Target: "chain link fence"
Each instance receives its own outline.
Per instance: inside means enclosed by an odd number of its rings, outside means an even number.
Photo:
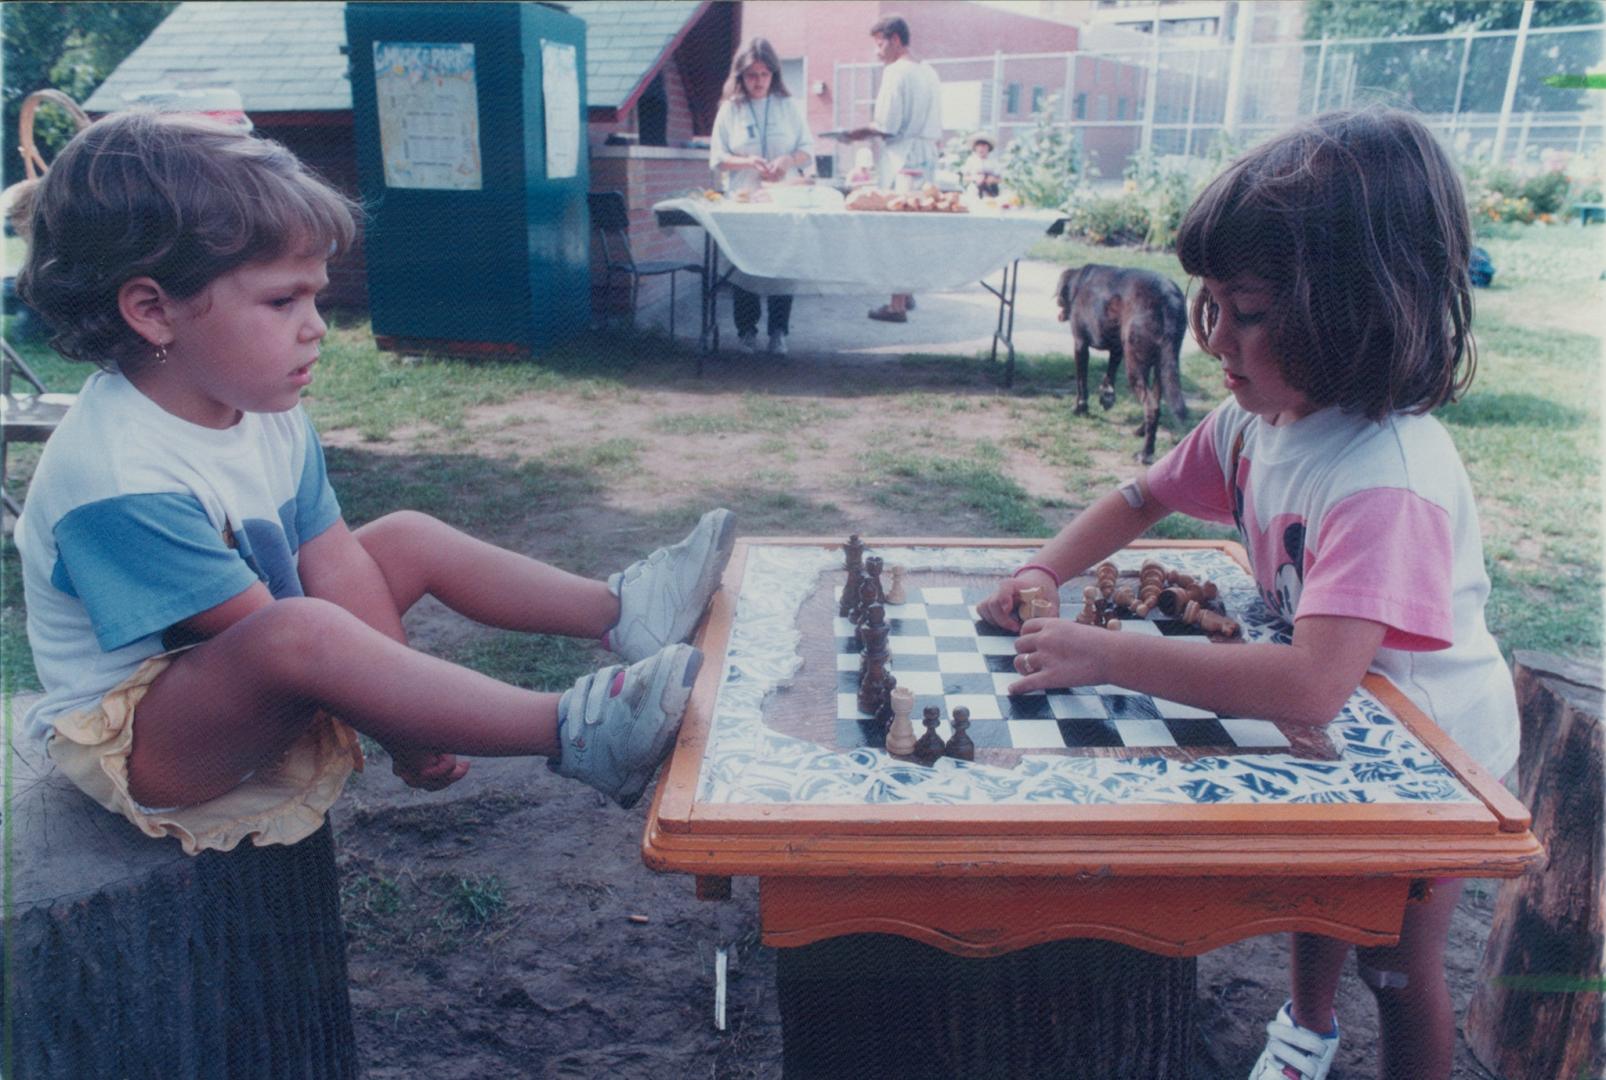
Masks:
[[[1088,50],[1068,53],[1012,54],[931,60],[942,80],[944,122],[950,133],[991,132],[1000,151],[1012,137],[1035,125],[1035,115],[1052,106],[1055,118],[1072,132],[1086,176],[1117,181],[1136,155],[1194,158],[1208,155],[1224,135],[1236,146],[1247,145],[1318,112],[1378,102],[1414,109],[1442,137],[1463,163],[1533,167],[1546,149],[1592,155],[1606,143],[1606,93],[1550,84],[1545,80],[1597,69],[1606,53],[1606,25],[1383,38],[1190,45],[1161,35],[1145,48]],[[882,66],[844,62],[835,66],[834,127],[846,128],[869,124]]]

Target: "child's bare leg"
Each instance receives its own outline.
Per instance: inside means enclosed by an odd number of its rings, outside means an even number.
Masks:
[[[1292,986],[1292,1011],[1295,1022],[1302,1027],[1319,1034],[1327,1034],[1333,1030],[1334,999],[1345,961],[1351,947],[1349,943],[1337,939],[1309,933],[1291,934]]]
[[[478,622],[505,629],[599,639],[619,620],[619,601],[609,591],[605,582],[584,578],[477,539],[427,515],[409,510],[384,516],[356,530],[355,535],[382,570],[399,613],[405,613],[425,594],[432,595],[450,608]]]
[[[1455,1029],[1453,1007],[1445,978],[1444,952],[1451,921],[1463,887],[1460,880],[1438,880],[1426,900],[1408,905],[1398,945],[1357,950],[1357,963],[1362,979],[1372,991],[1379,1007],[1382,1080],[1442,1080],[1450,1076],[1453,1063]]]
[[[224,794],[256,768],[275,759],[299,737],[320,706],[384,744],[489,756],[552,754],[557,750],[557,694],[529,692],[411,649],[395,641],[334,604],[312,598],[289,598],[270,604],[181,656],[154,682],[138,707],[129,764],[130,794],[146,806],[190,805]]]

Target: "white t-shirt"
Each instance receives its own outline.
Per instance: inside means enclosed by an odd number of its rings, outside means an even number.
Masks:
[[[771,94],[760,100],[726,100],[721,103],[714,123],[710,146],[710,165],[718,172],[718,162],[730,157],[756,155],[768,160],[800,150],[812,152],[813,144],[802,104],[798,99]],[[761,182],[757,169],[736,169],[723,172],[726,191],[757,190]]]
[[[1377,423],[1330,407],[1281,427],[1267,424],[1228,399],[1147,473],[1152,494],[1167,507],[1202,519],[1237,525],[1264,603],[1291,625],[1301,615],[1356,617],[1384,624],[1386,632],[1371,669],[1385,676],[1486,769],[1502,777],[1518,760],[1519,726],[1512,678],[1483,617],[1490,589],[1471,484],[1448,432],[1432,417],[1397,414]]]
[[[132,673],[142,661],[173,646],[163,636],[172,626],[236,596],[260,579],[276,598],[303,595],[297,568],[298,549],[341,517],[316,435],[301,407],[280,413],[248,414],[226,431],[198,426],[166,412],[117,373],[92,374],[44,449],[14,534],[22,564],[29,639],[45,694],[26,717],[29,735],[48,739],[53,718],[90,705]]]
[[[940,105],[940,80],[934,68],[926,62],[916,61],[905,55],[885,67],[873,114],[873,126],[886,134],[881,161],[880,183],[884,187],[892,187],[900,170],[904,168],[922,169],[931,180],[938,161],[938,149],[943,133]]]

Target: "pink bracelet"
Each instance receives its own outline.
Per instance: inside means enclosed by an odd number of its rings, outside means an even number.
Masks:
[[[1039,571],[1051,577],[1057,590],[1063,585],[1059,576],[1048,566],[1038,563],[1032,563],[1021,566],[1011,575],[1016,578],[1025,572],[1033,570]]]

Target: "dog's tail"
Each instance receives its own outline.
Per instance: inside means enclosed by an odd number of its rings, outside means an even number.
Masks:
[[[1186,302],[1179,287],[1168,281],[1170,288],[1164,304],[1164,331],[1160,347],[1159,379],[1162,393],[1174,416],[1179,420],[1188,418],[1188,410],[1180,383],[1179,363],[1182,340],[1187,330]]]

